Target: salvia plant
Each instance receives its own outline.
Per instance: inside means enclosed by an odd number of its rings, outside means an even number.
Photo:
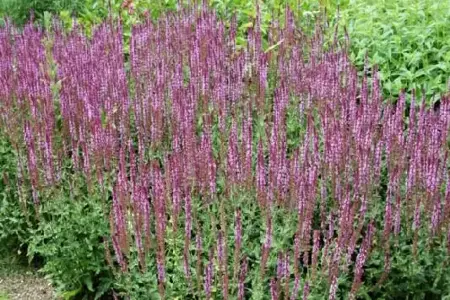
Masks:
[[[101,201],[105,218],[110,224],[110,234],[103,239],[107,261],[117,277],[123,278],[138,268],[143,275],[152,277],[160,298],[207,299],[272,299],[357,298],[368,279],[378,286],[388,280],[399,243],[406,244],[418,260],[422,251],[441,250],[445,259],[440,263],[447,271],[450,246],[450,210],[449,157],[450,98],[444,96],[438,105],[428,108],[424,99],[407,98],[403,92],[395,103],[383,103],[377,68],[366,66],[362,79],[346,54],[347,44],[335,44],[323,50],[323,34],[319,24],[312,36],[307,37],[296,27],[293,15],[288,9],[283,27],[274,22],[268,32],[269,49],[262,49],[259,13],[247,33],[246,48],[236,48],[236,20],[232,19],[227,27],[207,6],[184,8],[163,16],[156,22],[146,21],[133,27],[128,58],[125,54],[121,23],[109,19],[86,36],[76,23],[68,33],[55,21],[52,29],[47,31],[30,24],[20,31],[7,22],[0,30],[0,105],[1,127],[15,151],[21,181],[20,194],[34,203],[35,219],[47,201],[55,201],[52,191],[62,189],[75,190],[74,185],[84,183],[88,192],[101,195],[90,201]],[[365,271],[372,257],[382,258],[382,266],[377,278]],[[116,287],[116,296],[127,296],[127,292]],[[82,182],[72,179],[82,175]]]

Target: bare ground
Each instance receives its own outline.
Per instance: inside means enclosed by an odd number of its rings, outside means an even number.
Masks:
[[[16,256],[2,255],[5,253],[0,253],[0,300],[50,300],[57,299],[56,294],[48,281],[38,274],[34,268],[27,266],[23,261],[19,261]]]
[[[50,284],[44,279],[37,276],[31,272],[28,272],[24,274],[13,274],[6,276],[0,276],[0,300],[6,299],[11,300],[50,300],[57,299]]]

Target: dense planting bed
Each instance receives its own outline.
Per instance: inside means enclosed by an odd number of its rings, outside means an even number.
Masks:
[[[246,47],[236,47],[237,24],[234,18],[228,26],[206,7],[164,15],[155,24],[149,20],[132,27],[129,50],[124,44],[121,24],[111,20],[95,28],[89,37],[77,25],[69,32],[56,22],[48,31],[28,24],[22,31],[8,24],[0,30],[0,110],[4,160],[1,166],[4,175],[3,198],[16,200],[1,212],[8,217],[2,226],[11,226],[31,257],[43,262],[43,270],[62,294],[112,295],[137,299],[299,299],[377,298],[404,299],[408,297],[445,299],[449,294],[450,206],[449,159],[450,98],[444,94],[435,106],[427,105],[426,91],[399,92],[397,101],[385,102],[377,68],[366,63],[362,77],[347,55],[349,40],[334,43],[325,50],[323,28],[318,25],[310,38],[296,27],[294,15],[287,9],[284,26],[273,25],[267,29],[267,47],[263,47],[259,15],[246,34]]]

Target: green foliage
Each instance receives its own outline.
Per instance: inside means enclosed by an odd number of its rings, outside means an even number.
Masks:
[[[347,28],[351,43],[351,57],[360,70],[363,70],[365,54],[368,53],[369,63],[379,65],[384,97],[397,97],[401,88],[412,89],[425,89],[427,97],[437,94],[441,94],[447,90],[447,82],[450,77],[450,41],[447,36],[450,31],[450,2],[427,0],[418,1],[408,0],[391,1],[381,0],[374,1],[360,0],[350,0],[348,6],[339,12],[339,22],[341,29],[341,38],[344,38],[343,30],[344,26]]]
[[[5,17],[11,18],[14,23],[22,25],[28,21],[31,13],[33,12],[36,20],[43,20],[45,12],[56,14],[63,10],[67,10],[74,14],[83,7],[83,0],[2,0],[0,3],[0,18]]]
[[[437,243],[435,239],[429,236],[429,231],[424,229],[419,234],[423,237],[419,241],[416,256],[414,254],[411,237],[401,232],[397,240],[392,243],[391,252],[392,261],[391,270],[386,281],[380,284],[378,280],[382,275],[384,267],[384,252],[378,248],[371,255],[366,265],[365,272],[366,272],[364,285],[359,292],[360,295],[370,295],[371,299],[444,299],[441,297],[450,295],[450,287],[449,258],[446,245]],[[424,237],[429,237],[428,240]]]
[[[76,17],[77,22],[83,26],[87,32],[91,32],[92,27],[107,19],[110,11],[115,19],[120,18],[124,27],[124,33],[126,44],[131,34],[131,26],[143,20],[148,16],[155,20],[163,13],[170,12],[174,12],[177,10],[178,0],[172,0],[157,1],[147,0],[136,0],[132,1],[132,8],[122,6],[127,1],[119,0],[79,0],[84,2],[82,6],[77,12]],[[282,0],[272,0],[270,1],[259,1],[259,6],[261,14],[261,29],[263,36],[267,37],[269,27],[275,19],[284,24],[284,13],[286,7],[290,7],[302,26],[306,30],[310,30],[317,16],[321,14],[321,8],[326,8],[335,9],[335,5],[331,4],[326,1],[322,4],[316,1]],[[225,22],[228,27],[230,25],[230,21],[235,15],[238,24],[237,33],[237,42],[238,46],[244,46],[246,42],[245,36],[248,28],[254,26],[257,13],[256,1],[238,0],[208,0],[209,4]],[[63,22],[66,28],[71,28],[73,21],[71,9],[62,9],[57,14]],[[267,43],[267,39],[263,39],[263,44],[266,49],[272,46]],[[188,1],[179,1],[184,4],[188,3]]]
[[[257,8],[256,4],[258,1],[261,17],[261,31],[266,38],[270,25],[275,21],[284,24],[285,11],[288,6],[304,30],[310,30],[317,16],[321,14],[323,8],[329,6],[330,8],[334,6],[324,1],[314,1],[284,0],[257,1],[237,0],[209,0],[210,4],[224,20],[230,20],[235,14],[238,25],[237,40],[238,45],[245,45],[245,38],[247,29],[255,25],[255,21],[257,14]],[[263,39],[264,48],[268,48],[275,45],[267,45],[267,39]]]
[[[43,267],[40,271],[48,277],[61,295],[68,299],[79,294],[90,294],[100,296],[111,289],[113,276],[105,260],[105,252],[102,239],[109,234],[108,222],[104,215],[99,193],[88,193],[85,182],[79,178],[72,178],[71,183],[65,181],[67,188],[61,187],[45,198],[39,209],[39,224],[30,236],[28,254],[30,258],[37,257],[44,261]]]
[[[26,217],[26,207],[21,206],[18,192],[17,179],[17,157],[14,152],[11,144],[9,144],[4,136],[0,135],[0,252],[8,251],[9,252],[18,252],[28,236]]]

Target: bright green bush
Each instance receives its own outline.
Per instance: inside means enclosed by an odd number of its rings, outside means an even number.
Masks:
[[[44,18],[45,12],[53,14],[58,14],[60,11],[65,10],[75,14],[83,8],[84,2],[83,0],[2,0],[0,3],[0,18],[5,17],[11,18],[14,23],[21,25],[23,25],[29,18],[32,11],[36,20],[40,20]]]
[[[379,0],[375,1],[359,0],[351,0],[345,8],[341,10],[339,14],[341,31],[341,38],[343,38],[343,28],[346,27],[351,41],[351,56],[355,64],[362,70],[366,53],[369,58],[369,63],[378,65],[382,82],[384,97],[392,95],[395,100],[401,88],[420,90],[424,88],[428,97],[445,92],[450,75],[450,40],[448,36],[450,32],[450,2],[438,0],[401,0],[395,1]]]
[[[155,19],[159,17],[162,13],[167,11],[176,12],[178,0],[172,0],[157,1],[147,0],[137,0],[131,1],[132,5],[128,7],[124,7],[125,0],[84,0],[83,7],[77,14],[77,22],[80,24],[89,32],[93,26],[105,20],[108,16],[110,9],[114,18],[121,18],[124,29],[124,35],[126,40],[131,34],[130,29],[132,25],[148,17]],[[290,7],[302,26],[306,30],[312,30],[315,19],[321,14],[323,7],[329,7],[332,11],[337,7],[326,1],[272,0],[270,1],[259,1],[259,5],[261,14],[261,31],[266,38],[268,30],[271,23],[275,20],[284,23],[284,14],[286,7]],[[241,46],[245,45],[246,41],[245,37],[247,29],[255,24],[256,15],[256,1],[240,0],[209,0],[208,2],[222,19],[226,20],[226,24],[229,25],[229,21],[235,16],[238,24],[237,44]],[[71,11],[67,9],[59,11],[59,16],[63,21],[67,29],[71,27],[73,20]],[[263,44],[265,48],[272,46],[267,43],[267,39],[263,39]],[[180,3],[189,3],[185,0]]]

